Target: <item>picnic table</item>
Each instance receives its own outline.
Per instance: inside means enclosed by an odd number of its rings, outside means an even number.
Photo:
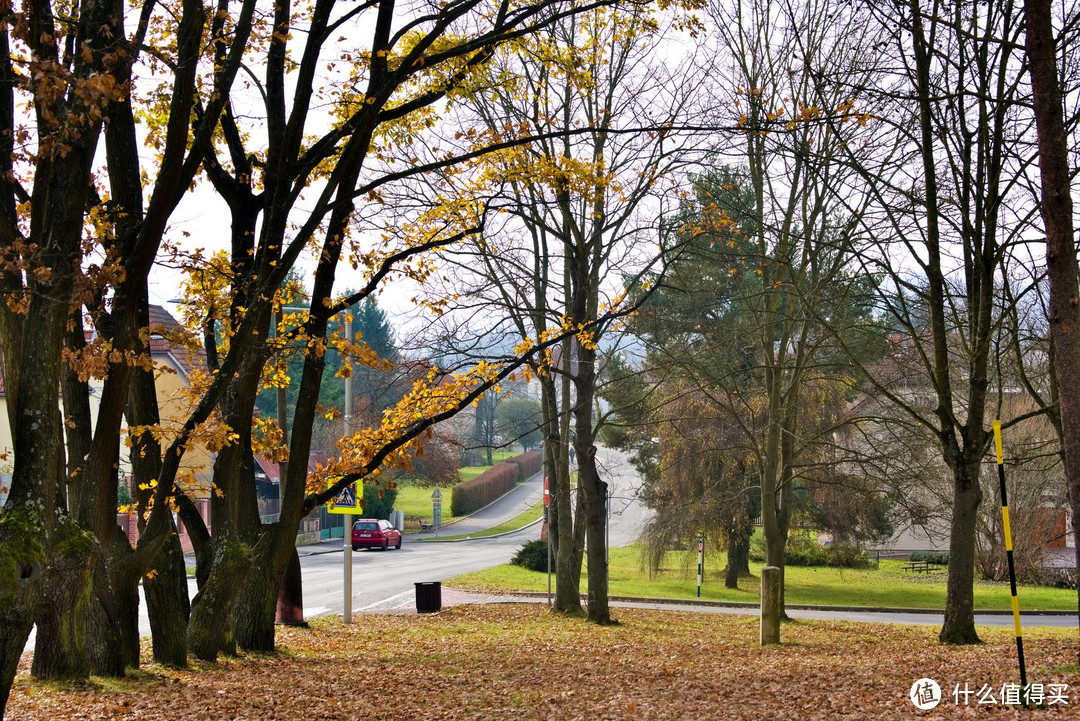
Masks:
[[[927,561],[910,561],[901,568],[906,572],[921,573],[928,573],[933,570],[936,570],[936,566]]]

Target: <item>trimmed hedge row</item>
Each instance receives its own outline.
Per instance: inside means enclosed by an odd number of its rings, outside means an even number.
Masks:
[[[518,479],[518,465],[509,463],[500,463],[485,471],[477,477],[454,486],[451,497],[451,511],[454,516],[466,515],[486,506],[514,486]]]
[[[542,467],[542,454],[538,451],[530,451],[493,466],[475,478],[454,486],[451,493],[451,513],[455,516],[466,515],[484,507],[508,491],[519,481],[534,475]]]
[[[525,480],[541,471],[543,460],[543,454],[539,451],[529,451],[504,461],[507,463],[512,463],[518,465],[519,469],[519,476],[518,480]]]

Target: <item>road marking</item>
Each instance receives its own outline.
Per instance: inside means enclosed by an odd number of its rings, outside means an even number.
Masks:
[[[361,612],[375,610],[403,607],[408,605],[407,600],[415,591],[405,591],[389,598],[373,603],[360,609]]]

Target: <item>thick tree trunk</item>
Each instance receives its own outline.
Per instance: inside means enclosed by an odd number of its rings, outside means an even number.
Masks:
[[[89,646],[92,672],[99,675],[123,676],[127,667],[138,667],[140,651],[138,621],[140,603],[138,590],[139,572],[125,533],[115,524],[111,530],[111,538],[103,539],[103,543],[110,543],[111,547],[103,552],[103,560],[95,565],[94,589],[97,601],[91,605],[90,632]]]
[[[18,664],[36,617],[40,586],[46,564],[46,553],[41,541],[44,531],[39,518],[30,513],[26,508],[16,508],[0,512],[0,718],[2,718]]]
[[[595,464],[595,445],[585,448],[578,446],[578,481],[584,490],[586,528],[586,550],[588,573],[588,595],[587,616],[590,621],[601,624],[611,623],[608,595],[608,572],[606,526],[606,502],[607,484],[600,479]]]
[[[190,613],[187,574],[181,546],[173,524],[168,537],[153,566],[153,573],[143,577],[143,586],[151,629],[153,657],[156,662],[162,665],[177,668],[187,667],[186,631]]]
[[[214,563],[207,582],[194,598],[187,636],[189,651],[198,658],[205,661],[216,661],[217,654],[235,655],[234,614],[237,600],[251,566],[251,558],[249,550],[245,545],[233,539],[224,538],[215,540]]]
[[[1057,396],[1073,536],[1080,539],[1080,298],[1078,294],[1078,271],[1074,237],[1070,171],[1068,159],[1068,139],[1064,127],[1062,98],[1060,92],[1057,51],[1052,23],[1050,0],[1026,0],[1024,5],[1027,50],[1033,95],[1041,180],[1041,209],[1046,234],[1047,268],[1050,290],[1050,330],[1054,348],[1054,374],[1057,380]],[[1080,543],[1075,543],[1077,566],[1080,569]],[[1078,610],[1080,610],[1080,590],[1078,590]]]
[[[257,547],[255,561],[237,603],[236,614],[236,635],[239,646],[244,650],[270,653],[275,650],[275,617],[278,595],[287,566],[296,552],[293,544],[286,544],[281,548],[266,542],[271,539],[264,539],[267,551]]]
[[[92,537],[73,520],[67,519],[55,525],[51,535],[47,567],[42,582],[32,674],[39,679],[88,678],[90,668],[87,650],[87,615],[92,593],[92,573],[97,555]]]
[[[276,622],[290,625],[307,627],[304,617],[303,612],[302,571],[298,553],[294,545],[279,589],[277,599],[275,617]]]
[[[113,677],[123,677],[125,668],[119,605],[110,584],[105,561],[103,557],[95,561],[93,573],[93,588],[94,598],[90,606],[88,618],[88,648],[91,670],[98,675]]]
[[[943,625],[939,637],[941,643],[954,644],[968,644],[980,642],[974,626],[973,593],[975,551],[974,542],[978,508],[982,499],[977,462],[967,466],[962,466],[954,471],[954,491],[947,587],[947,594]]]

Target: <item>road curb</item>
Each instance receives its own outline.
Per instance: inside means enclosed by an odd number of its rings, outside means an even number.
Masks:
[[[475,515],[501,500],[508,495],[514,492],[521,486],[537,478],[543,476],[543,471],[541,471],[517,483],[503,494],[498,497],[485,506],[466,515],[458,517],[448,523],[440,525],[440,529],[451,528],[455,525],[470,518]],[[427,536],[419,538],[423,534],[418,533],[414,534],[408,534],[407,538],[413,538],[417,540],[438,540],[433,537]],[[489,538],[496,536],[488,536]]]
[[[493,539],[502,537],[517,533],[542,523],[544,519],[541,517],[517,529],[496,534],[471,536],[463,538],[457,538],[443,539],[432,537],[414,538],[414,542],[421,543],[451,543],[467,541]],[[484,533],[482,531],[477,533]]]
[[[807,610],[829,612],[902,613],[911,614],[943,614],[943,609],[891,607],[879,607],[797,604],[787,603],[784,608],[792,610]],[[610,595],[609,601],[640,603],[649,603],[661,605],[684,605],[709,607],[758,609],[760,604],[752,602],[735,602],[688,599],[655,598]],[[1020,611],[1022,616],[1076,616],[1075,611],[1033,609]],[[1009,609],[976,609],[974,613],[978,615],[1011,616],[1013,612]],[[544,592],[509,591],[508,595],[530,598],[547,598],[548,594]],[[587,601],[587,595],[583,594],[582,599]]]

